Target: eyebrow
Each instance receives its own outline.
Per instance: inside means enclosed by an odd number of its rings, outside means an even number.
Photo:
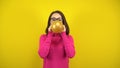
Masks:
[[[56,18],[57,19],[62,17],[57,17],[59,18],[53,17],[50,18]]]

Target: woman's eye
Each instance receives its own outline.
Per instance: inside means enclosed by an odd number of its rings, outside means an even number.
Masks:
[[[59,19],[57,20],[61,21],[63,20]]]
[[[62,19],[60,18],[51,18],[52,21],[57,21],[55,20],[62,21]]]
[[[61,21],[61,18],[57,18],[56,20]]]
[[[56,19],[53,19],[54,22]]]
[[[51,20],[55,21],[56,19],[55,18],[51,18]]]

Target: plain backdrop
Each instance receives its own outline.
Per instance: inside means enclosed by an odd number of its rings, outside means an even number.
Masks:
[[[39,57],[38,53],[39,41],[40,35],[45,33],[45,29],[47,25],[48,18],[50,13],[55,10],[60,10],[64,13],[70,28],[70,33],[73,37],[76,51],[76,54],[74,58],[70,59],[70,60],[69,64],[70,68],[120,68],[120,27],[120,1],[118,0],[0,0],[0,68],[42,68],[43,64],[43,59]]]

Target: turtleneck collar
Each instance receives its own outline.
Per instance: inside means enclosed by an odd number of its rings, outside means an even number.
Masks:
[[[62,37],[61,37],[60,33],[54,33],[52,36],[52,42],[55,43],[59,43],[59,41],[60,41]]]

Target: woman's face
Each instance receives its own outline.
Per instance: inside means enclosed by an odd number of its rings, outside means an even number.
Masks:
[[[50,24],[55,21],[58,20],[58,21],[62,21],[62,18],[60,14],[58,13],[54,13],[51,17]]]

